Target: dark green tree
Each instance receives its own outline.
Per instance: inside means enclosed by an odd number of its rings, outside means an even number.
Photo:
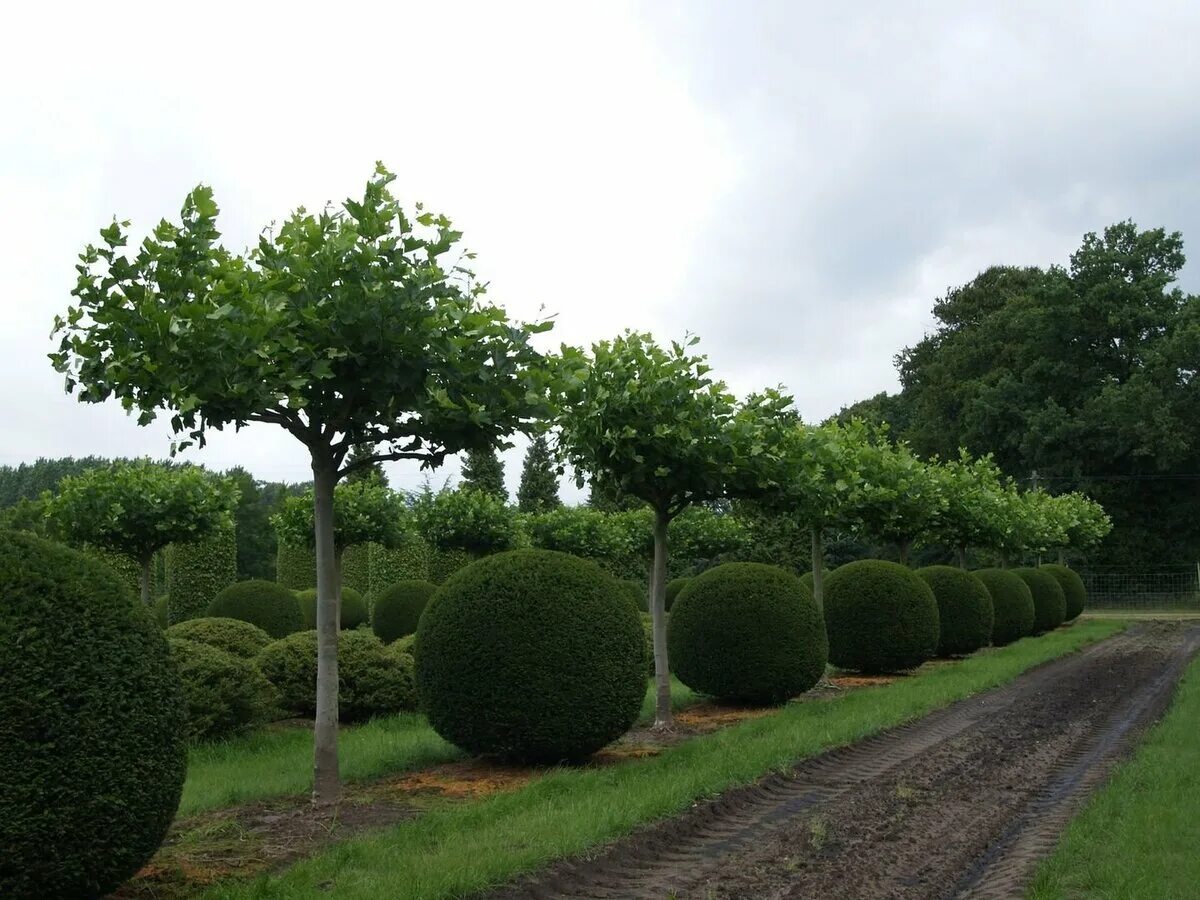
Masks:
[[[497,497],[507,504],[508,494],[505,486],[503,464],[493,448],[468,450],[462,472],[462,487],[487,493]]]
[[[548,442],[544,435],[538,435],[531,442],[526,452],[517,497],[519,510],[524,513],[534,513],[543,512],[563,506],[558,493],[558,475]]]

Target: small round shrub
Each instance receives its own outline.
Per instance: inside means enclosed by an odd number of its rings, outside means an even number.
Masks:
[[[397,652],[402,652],[410,654],[414,653],[415,640],[416,636],[414,632],[400,638],[388,645],[389,649],[392,649]]]
[[[182,677],[188,712],[187,729],[189,740],[206,741],[225,738],[265,719],[273,706],[275,692],[254,662],[206,643],[170,636],[169,645]]]
[[[244,659],[254,659],[263,648],[272,641],[272,637],[260,628],[248,622],[230,618],[205,617],[186,621],[170,626],[166,631],[167,637],[205,644]]]
[[[353,629],[369,621],[368,607],[362,595],[353,588],[343,586],[341,590],[341,602],[339,628],[344,629]],[[301,611],[305,629],[314,629],[316,625],[316,611],[317,589],[311,588],[295,593]]]
[[[404,636],[415,633],[421,613],[437,588],[432,582],[421,580],[406,580],[391,585],[376,595],[373,604],[371,623],[374,633],[385,643],[390,643]]]
[[[419,621],[415,650],[418,693],[433,728],[446,739],[472,753],[525,762],[552,762],[584,758],[624,733],[637,718],[645,691],[645,642],[636,609],[622,597],[615,581],[594,563],[556,551],[517,550],[482,558],[454,575],[436,592]]]
[[[824,672],[829,652],[823,619],[810,592],[796,576],[784,569],[760,563],[727,563],[708,570],[688,583],[672,607],[669,634],[669,659],[680,681],[698,691],[728,701],[761,704],[778,704],[811,688]]]
[[[1026,582],[1011,570],[996,568],[975,570],[974,574],[982,581],[992,597],[994,613],[992,644],[1000,647],[1033,633],[1035,612],[1033,596]]]
[[[824,612],[829,640],[829,659],[834,665],[867,673],[888,672],[914,668],[936,654],[939,637],[938,605],[931,589],[915,572],[900,564],[879,560],[861,560],[837,567],[825,580]]]
[[[159,626],[164,629],[168,627],[169,603],[169,594],[163,594],[156,599],[154,603],[154,617]]]
[[[938,655],[943,656],[969,654],[990,643],[994,622],[994,610],[991,596],[983,582],[971,573],[959,568],[942,565],[936,565],[917,570],[916,574],[922,578],[932,590],[938,605],[940,632]]]
[[[1057,579],[1051,573],[1035,568],[1020,568],[1012,570],[1027,583],[1033,597],[1035,614],[1033,633],[1040,634],[1056,628],[1064,622],[1066,613],[1066,601],[1065,594]]]
[[[111,569],[73,550],[27,534],[0,530],[0,750],[0,897],[16,900],[52,897],[97,897],[107,895],[138,870],[158,848],[177,809],[186,769],[185,714],[182,683],[162,632]]]
[[[1065,621],[1074,621],[1082,612],[1086,603],[1086,589],[1082,578],[1073,570],[1064,565],[1054,564],[1044,564],[1040,568],[1053,576],[1058,582],[1064,594],[1065,600]]]
[[[814,573],[810,571],[800,576],[802,582],[811,592],[814,588]]]
[[[617,582],[623,594],[627,595],[639,611],[644,612],[648,612],[648,590],[646,586],[635,579],[628,579],[618,578]]]
[[[221,591],[214,599],[208,608],[208,616],[232,618],[251,623],[266,631],[271,637],[280,638],[304,628],[303,617],[295,595],[279,583],[262,580],[249,580],[235,583]]]
[[[668,581],[665,587],[665,608],[668,612],[673,608],[673,604],[678,597],[680,593],[692,580],[690,577],[680,577]]]
[[[397,661],[397,655],[387,653],[384,645],[370,632],[363,630],[340,631],[338,647],[339,689],[339,716],[344,721],[361,721],[376,715],[385,715],[416,707],[411,670],[402,670]],[[259,655],[257,661],[260,669],[276,690],[283,708],[297,715],[310,716],[316,712],[317,634],[314,630],[294,633],[267,646]]]

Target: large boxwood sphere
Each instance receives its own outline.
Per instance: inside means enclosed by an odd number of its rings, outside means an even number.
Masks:
[[[1012,570],[1029,585],[1033,597],[1035,614],[1033,633],[1040,634],[1056,628],[1064,622],[1066,613],[1066,600],[1064,592],[1058,581],[1051,573],[1035,568],[1020,568]]]
[[[177,808],[186,769],[185,710],[181,681],[162,632],[110,569],[79,553],[26,534],[0,531],[0,774],[0,897],[8,899],[97,897],[109,893],[137,871],[158,848]]]
[[[824,671],[829,652],[823,619],[810,591],[797,576],[783,569],[760,563],[726,563],[693,578],[676,599],[671,611],[668,646],[671,665],[679,679],[694,690],[725,700],[759,704],[780,703],[813,687]]]
[[[680,577],[668,581],[665,587],[665,610],[670,611],[673,607],[674,602],[678,597],[680,593],[691,581],[692,577]]]
[[[404,636],[415,633],[420,616],[437,587],[433,582],[422,580],[406,580],[390,585],[375,596],[371,616],[371,623],[375,634],[385,643],[390,643]]]
[[[293,592],[278,583],[264,580],[248,580],[235,583],[224,589],[214,598],[208,610],[208,617],[226,617],[248,622],[257,626],[274,638],[280,638],[304,628],[301,609]]]
[[[991,568],[979,570],[972,573],[982,581],[992,597],[994,613],[992,643],[997,646],[1006,645],[1033,632],[1035,613],[1033,596],[1026,582],[1009,569]]]
[[[550,762],[583,758],[620,736],[636,721],[646,688],[644,637],[637,611],[612,578],[591,562],[556,551],[517,550],[486,557],[455,573],[432,598],[419,622],[415,650],[418,693],[432,726],[448,740],[469,751],[517,761]]]
[[[867,673],[889,672],[913,668],[936,655],[940,633],[937,602],[930,588],[915,572],[900,564],[879,560],[861,560],[838,567],[825,580],[824,612],[829,640],[829,659],[834,665]]]
[[[630,579],[618,578],[617,581],[620,588],[630,599],[639,610],[643,612],[648,612],[649,606],[648,589],[646,585],[635,579]]]
[[[209,741],[227,737],[263,720],[274,706],[274,690],[253,661],[202,642],[169,636],[168,641],[183,681],[188,711],[186,732],[192,741]]]
[[[339,627],[343,629],[354,629],[370,620],[367,604],[361,593],[354,589],[343,585],[341,592]],[[306,629],[316,628],[317,589],[311,588],[295,593],[299,604]]]
[[[1055,577],[1064,593],[1065,601],[1065,621],[1074,621],[1082,612],[1086,603],[1086,590],[1083,580],[1075,571],[1064,565],[1054,564],[1044,564],[1040,568]]]
[[[991,596],[983,582],[973,574],[960,568],[942,565],[936,565],[917,570],[917,574],[930,586],[938,605],[940,630],[938,654],[942,656],[969,654],[990,643],[994,621],[994,610]]]
[[[206,617],[177,623],[166,629],[166,637],[202,643],[244,659],[254,659],[273,638],[260,628],[248,622],[230,618]]]

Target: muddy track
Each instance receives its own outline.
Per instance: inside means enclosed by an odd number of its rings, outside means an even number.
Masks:
[[[729,792],[608,846],[592,858],[563,861],[488,896],[495,898],[758,898],[779,897],[914,898],[1019,896],[1037,861],[1050,851],[1070,816],[1168,705],[1177,679],[1200,646],[1199,626],[1146,625],[1030,671],[1005,686],[955,704],[909,724],[803,762],[790,771]]]

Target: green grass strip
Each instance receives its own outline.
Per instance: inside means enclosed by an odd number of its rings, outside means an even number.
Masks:
[[[1095,795],[1070,825],[1054,854],[1040,866],[1029,894],[1035,900],[1058,898],[1179,898],[1200,897],[1200,671],[1200,658],[1191,663],[1168,714],[1149,734],[1134,758],[1117,769],[1110,783]]]
[[[677,813],[695,802],[832,747],[848,744],[1014,678],[1026,669],[1122,630],[1125,623],[1098,620],[987,652],[958,663],[934,667],[886,686],[855,691],[831,699],[791,704],[777,714],[757,719],[679,745],[651,758],[604,768],[558,769],[518,791],[429,812],[414,820],[368,836],[350,839],[275,876],[218,886],[206,895],[214,898],[309,897],[326,890],[340,898],[442,898],[484,888],[549,862],[617,838],[641,824]]]

